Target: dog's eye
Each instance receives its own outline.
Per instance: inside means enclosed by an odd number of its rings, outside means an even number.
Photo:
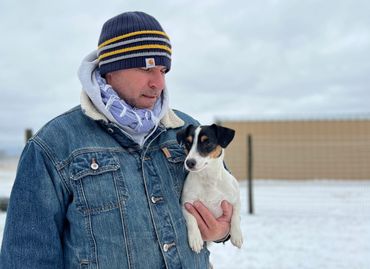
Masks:
[[[208,140],[206,141],[204,141],[201,145],[204,150],[204,151],[209,152],[210,152],[214,149],[215,145]]]
[[[202,144],[205,145],[209,145],[210,143],[209,139],[204,139],[206,140],[202,141]]]

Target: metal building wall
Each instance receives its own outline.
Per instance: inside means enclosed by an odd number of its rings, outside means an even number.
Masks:
[[[370,120],[354,120],[289,120],[259,121],[220,121],[222,125],[236,130],[236,137],[226,150],[225,160],[232,173],[239,179],[245,179],[247,174],[247,134],[251,134],[253,141],[253,172],[254,178],[261,179],[370,179]]]

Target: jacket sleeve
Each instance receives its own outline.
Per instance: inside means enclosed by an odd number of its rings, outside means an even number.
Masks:
[[[65,207],[63,204],[63,188],[61,178],[58,174],[54,166],[41,146],[34,141],[30,140],[26,146],[19,161],[17,173],[11,194],[3,237],[0,260],[0,268],[5,269],[16,268],[41,269],[52,268],[54,269],[63,268],[63,252],[61,239],[63,234],[63,226],[65,215]]]

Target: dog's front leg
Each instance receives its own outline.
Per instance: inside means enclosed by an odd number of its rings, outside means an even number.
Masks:
[[[183,214],[185,218],[187,226],[188,232],[188,241],[190,246],[193,251],[199,253],[201,250],[203,246],[204,242],[201,235],[197,222],[194,216],[192,215],[183,207]]]
[[[231,227],[230,229],[231,241],[233,245],[239,248],[241,248],[241,247],[243,243],[243,238],[240,225],[240,197],[235,204],[233,206],[233,214],[231,220]]]

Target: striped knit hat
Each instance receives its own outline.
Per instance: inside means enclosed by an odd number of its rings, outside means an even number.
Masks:
[[[106,73],[124,69],[135,68],[148,68],[160,65],[165,66],[169,72],[171,65],[171,46],[169,38],[162,28],[158,21],[154,17],[142,12],[126,12],[112,18],[103,25],[98,46],[98,51],[99,71],[103,77]]]

